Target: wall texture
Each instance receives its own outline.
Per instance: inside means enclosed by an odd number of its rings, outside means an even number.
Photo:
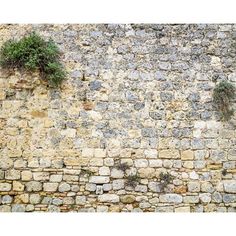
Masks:
[[[104,212],[108,211],[137,212],[210,212],[214,211],[227,212],[236,212],[236,116],[229,122],[222,122],[212,102],[212,92],[216,83],[223,79],[236,83],[235,43],[236,35],[236,25],[107,25],[0,25],[0,47],[4,41],[13,38],[18,38],[34,30],[47,39],[51,37],[60,46],[62,53],[62,60],[68,72],[68,77],[59,90],[47,88],[47,84],[39,79],[38,75],[19,71],[12,72],[0,70],[0,211],[26,212],[37,211],[73,211]],[[173,177],[166,186],[161,182],[160,173],[168,173]],[[137,182],[129,180],[136,177]]]

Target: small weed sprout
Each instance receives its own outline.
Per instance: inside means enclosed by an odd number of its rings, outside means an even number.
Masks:
[[[116,169],[124,171],[124,172],[130,168],[128,164],[125,162],[123,163],[118,163],[120,164],[116,165]]]

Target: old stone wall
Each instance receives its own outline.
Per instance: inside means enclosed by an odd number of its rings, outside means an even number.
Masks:
[[[212,93],[216,83],[224,79],[236,84],[235,42],[236,36],[236,25],[101,25],[0,25],[0,47],[4,41],[14,38],[18,39],[27,33],[35,31],[46,39],[52,38],[59,46],[62,52],[62,60],[68,73],[68,77],[59,89],[48,88],[46,83],[40,80],[38,75],[16,70],[12,72],[0,70],[0,211],[25,212],[40,211],[73,211],[104,212],[108,211],[125,212],[213,212],[236,212],[236,115],[228,122],[221,121],[219,114],[212,101]]]

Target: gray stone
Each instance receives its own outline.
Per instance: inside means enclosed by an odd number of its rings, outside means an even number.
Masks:
[[[149,115],[152,119],[157,120],[162,120],[164,116],[164,112],[150,112]]]
[[[223,182],[224,186],[225,192],[230,193],[236,193],[236,180],[226,180]]]
[[[63,200],[59,198],[55,198],[52,200],[52,204],[58,206],[62,205],[63,204]]]
[[[236,199],[236,195],[234,194],[223,194],[223,202],[226,203],[235,203]]]
[[[81,205],[85,205],[86,203],[86,197],[84,196],[76,196],[76,204]]]
[[[214,190],[214,189],[213,185],[209,182],[204,182],[206,183],[202,183],[201,186],[201,191],[204,192],[212,193]]]
[[[209,193],[202,193],[198,195],[200,196],[199,197],[201,201],[201,202],[206,203],[210,203],[211,201],[211,194]]]
[[[38,194],[31,194],[30,197],[30,203],[33,204],[39,204],[41,200],[41,196]]]
[[[148,137],[152,138],[157,137],[157,130],[154,128],[143,128],[141,131],[143,137]]]
[[[90,82],[89,87],[91,88],[89,89],[93,91],[94,90],[100,90],[102,86],[101,87],[101,82],[97,80],[93,80],[95,81]]]
[[[5,158],[0,158],[0,168],[1,170],[5,170],[9,169],[13,167],[13,162],[10,158],[6,158],[4,157]]]
[[[134,109],[138,111],[144,108],[145,107],[145,103],[139,102],[138,102],[134,104]]]
[[[191,192],[200,192],[200,183],[198,182],[190,182],[186,185],[188,186],[188,191]]]
[[[148,184],[148,188],[153,192],[155,192],[160,193],[162,189],[160,185],[160,183],[156,182],[149,182]]]
[[[177,204],[182,202],[183,201],[183,197],[181,195],[177,194],[163,194],[165,195],[160,195],[160,202],[175,203]]]
[[[122,179],[118,179],[116,180],[115,180],[112,182],[113,190],[117,190],[125,188],[124,187],[124,180]]]
[[[27,182],[26,185],[26,190],[29,192],[34,192],[41,191],[42,189],[42,184],[41,182],[33,181],[29,181],[31,182]]]
[[[66,192],[70,191],[71,188],[69,184],[65,183],[60,183],[59,187],[58,188],[59,192]]]
[[[25,206],[21,204],[13,204],[12,207],[12,212],[25,212]]]
[[[60,208],[57,206],[53,205],[49,205],[48,207],[48,211],[51,212],[60,212]]]
[[[205,145],[203,140],[201,139],[193,138],[191,142],[193,150],[194,149],[204,149]]]
[[[103,186],[97,185],[96,190],[96,194],[98,195],[103,194]]]
[[[2,204],[8,204],[12,203],[13,198],[9,195],[5,195],[3,196],[2,197]]]
[[[95,192],[96,190],[96,184],[88,183],[86,183],[85,189],[88,191]]]
[[[214,192],[212,195],[212,202],[219,203],[223,202],[222,201],[222,195],[218,192]]]
[[[71,77],[73,78],[77,78],[75,79],[79,78],[82,78],[82,74],[79,70],[75,70],[71,72]]]
[[[126,94],[126,98],[127,100],[132,102],[133,101],[137,101],[138,99],[137,95],[133,92],[131,91],[127,91]]]
[[[189,203],[187,204],[191,203],[189,204],[195,203],[199,203],[199,196],[185,196],[184,198],[183,196],[183,202],[185,203]]]
[[[137,185],[135,188],[136,193],[137,192],[141,192],[146,193],[147,191],[147,186],[145,185]]]
[[[161,92],[160,95],[161,101],[166,102],[166,101],[170,101],[174,99],[174,95],[172,93],[168,92]]]
[[[112,188],[112,184],[103,184],[103,190],[106,191],[110,191]]]
[[[188,100],[192,102],[198,102],[200,99],[200,97],[198,93],[192,93],[188,96]]]
[[[9,170],[8,169],[5,173],[5,179],[10,180],[16,180],[20,179],[21,175],[20,177],[20,171],[13,169]]]
[[[170,70],[171,68],[171,64],[167,62],[160,62],[159,64],[159,68],[162,70]]]

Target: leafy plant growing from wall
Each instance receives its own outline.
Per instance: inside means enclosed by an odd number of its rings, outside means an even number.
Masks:
[[[222,116],[224,120],[228,121],[234,115],[234,111],[231,107],[230,101],[236,97],[236,90],[234,86],[230,83],[226,81],[221,81],[220,83],[215,86],[213,93],[213,101],[217,106],[217,107],[221,113]]]
[[[10,40],[5,42],[2,47],[0,51],[0,65],[4,68],[10,69],[13,68],[24,69],[28,71],[39,71],[41,78],[47,81],[52,86],[58,86],[66,76],[64,68],[60,62],[60,52],[58,47],[53,40],[46,41],[34,32],[29,35],[24,37],[18,41],[14,40]]]

